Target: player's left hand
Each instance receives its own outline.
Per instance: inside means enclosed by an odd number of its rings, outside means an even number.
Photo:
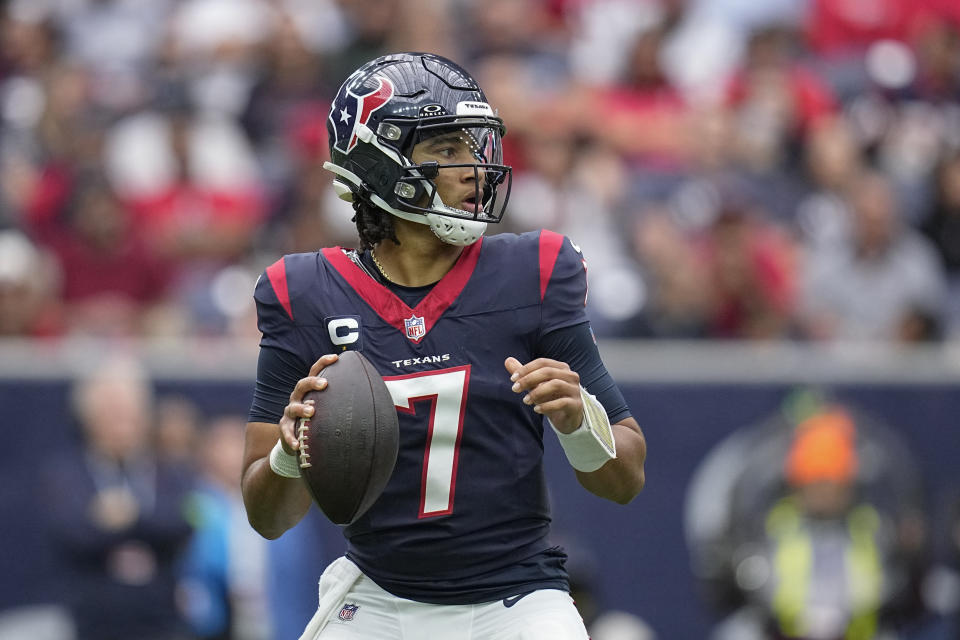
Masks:
[[[504,364],[514,383],[512,389],[515,393],[524,393],[523,402],[533,406],[534,411],[547,416],[556,429],[563,433],[571,433],[579,427],[583,419],[583,405],[580,392],[580,376],[566,363],[546,358],[539,358],[523,365],[515,357],[508,357]]]

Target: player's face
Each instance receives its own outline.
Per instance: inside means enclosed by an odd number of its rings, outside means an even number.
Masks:
[[[475,137],[466,131],[454,131],[441,134],[418,143],[412,151],[411,159],[414,163],[437,162],[441,167],[434,181],[437,186],[437,193],[445,205],[475,214],[483,205],[479,201],[482,197],[485,178],[484,169],[473,167],[477,162],[482,160]],[[469,165],[467,166],[446,167],[442,165]]]

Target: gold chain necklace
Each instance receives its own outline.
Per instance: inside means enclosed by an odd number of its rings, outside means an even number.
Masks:
[[[371,249],[371,256],[374,263],[380,273],[387,281],[392,283],[394,282],[389,276],[384,268],[377,258],[375,253],[373,249]]]

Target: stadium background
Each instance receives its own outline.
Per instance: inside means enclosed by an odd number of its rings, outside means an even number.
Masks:
[[[0,47],[0,403],[3,415],[0,612],[45,601],[57,568],[47,563],[30,476],[49,454],[75,445],[69,398],[70,384],[112,348],[137,355],[154,378],[158,395],[187,398],[205,419],[247,410],[257,337],[250,294],[257,273],[284,253],[353,242],[349,208],[332,198],[324,171],[326,111],[332,92],[357,64],[389,50],[427,50],[448,55],[475,73],[508,124],[507,151],[517,174],[505,231],[548,227],[569,234],[584,250],[589,265],[591,317],[606,359],[650,439],[649,488],[626,510],[600,503],[575,486],[552,441],[547,444],[557,530],[590,561],[602,604],[641,615],[662,638],[705,638],[713,616],[697,593],[684,542],[683,501],[693,470],[720,437],[776,412],[794,388],[816,384],[897,428],[923,465],[935,566],[951,563],[946,521],[960,484],[956,469],[960,316],[960,5],[949,0],[483,0],[24,0],[3,2]],[[338,531],[314,516],[297,535],[321,539],[283,581],[271,586],[275,618],[304,618],[311,606],[316,570],[339,550]],[[848,267],[865,243],[880,258],[876,269]],[[956,588],[942,587],[935,613],[956,614]],[[914,638],[935,632],[919,624]]]

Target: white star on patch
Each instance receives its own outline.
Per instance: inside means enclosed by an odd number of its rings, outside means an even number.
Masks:
[[[341,118],[340,116],[340,121],[342,122],[349,123],[350,118],[352,117],[350,113],[347,112],[345,108],[343,108],[340,112]]]

